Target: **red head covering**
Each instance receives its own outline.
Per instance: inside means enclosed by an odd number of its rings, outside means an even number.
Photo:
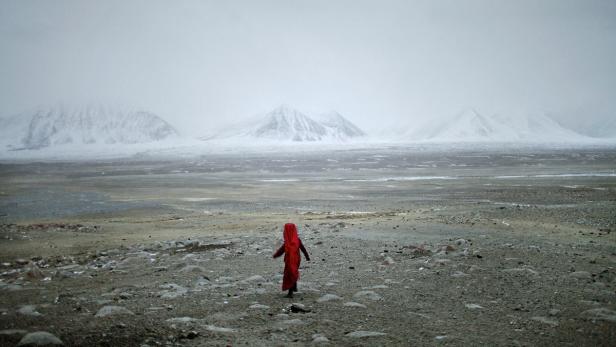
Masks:
[[[296,225],[292,223],[288,223],[284,225],[284,230],[283,234],[284,238],[285,256],[285,264],[282,289],[285,290],[292,288],[299,278],[300,255],[299,250],[300,242],[297,231]]]
[[[285,253],[297,252],[299,249],[299,243],[300,243],[297,231],[296,225],[292,223],[286,223],[284,226],[284,232],[283,232],[285,247]]]

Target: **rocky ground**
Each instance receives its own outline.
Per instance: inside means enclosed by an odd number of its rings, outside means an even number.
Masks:
[[[610,346],[616,339],[616,182],[613,177],[576,176],[564,179],[516,178],[496,180],[477,175],[464,180],[422,180],[380,179],[382,172],[355,172],[351,181],[321,180],[318,186],[306,179],[328,174],[306,170],[281,177],[251,170],[245,173],[219,172],[196,177],[184,172],[143,174],[143,164],[104,164],[107,173],[117,167],[123,175],[91,178],[92,164],[80,166],[49,164],[45,173],[23,174],[32,168],[13,164],[0,167],[5,217],[0,229],[0,345],[54,344],[100,346],[299,345],[533,345]],[[300,235],[313,260],[302,262],[299,293],[289,300],[280,289],[283,264],[270,256],[280,244],[282,225],[290,219],[299,224]],[[20,203],[33,211],[54,203],[76,209],[74,213],[45,215],[19,213]],[[30,197],[42,187],[70,201],[41,201]],[[602,170],[601,163],[593,164],[593,172]],[[528,175],[528,166],[514,167]],[[114,201],[127,207],[117,210]],[[471,172],[484,172],[482,166]],[[153,193],[150,185],[160,187]],[[451,167],[443,168],[451,176]]]

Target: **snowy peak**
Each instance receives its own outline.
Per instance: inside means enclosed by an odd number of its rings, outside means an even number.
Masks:
[[[168,123],[154,114],[146,111],[124,109],[102,105],[89,104],[84,106],[70,107],[63,105],[39,109],[31,113],[19,115],[3,122],[10,126],[2,128],[2,133],[11,133],[10,142],[3,141],[5,146],[16,149],[37,149],[57,145],[117,144],[131,144],[158,141],[178,135],[177,131]]]
[[[320,141],[323,137],[327,135],[327,131],[325,127],[302,113],[286,105],[281,105],[266,115],[262,124],[252,131],[252,135],[258,138],[263,138],[279,140],[286,140],[290,139],[294,141]]]
[[[364,132],[342,116],[336,112],[331,112],[315,119],[287,105],[282,105],[252,121],[239,124],[223,131],[212,137],[202,139],[207,140],[213,139],[222,140],[239,140],[254,139],[269,142],[285,142],[289,141],[298,142],[343,142],[359,136],[363,136]]]

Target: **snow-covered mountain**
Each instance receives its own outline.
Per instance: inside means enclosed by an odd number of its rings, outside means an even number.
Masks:
[[[239,141],[254,140],[268,142],[342,142],[366,135],[362,130],[336,112],[332,112],[323,115],[319,119],[315,119],[287,105],[281,105],[268,113],[230,127],[214,135],[201,138],[205,140],[222,140]]]
[[[433,122],[405,133],[406,140],[415,141],[442,142],[520,142],[533,143],[566,142],[587,141],[586,137],[563,127],[552,119],[542,114],[507,116],[496,115],[490,116],[483,115],[472,109],[467,109],[451,118]]]
[[[3,149],[38,149],[57,145],[124,144],[132,144],[159,141],[174,137],[178,135],[177,131],[168,123],[153,113],[100,105],[89,105],[74,107],[59,105],[51,108],[42,108],[30,113],[17,115],[10,118],[0,119],[0,144]]]

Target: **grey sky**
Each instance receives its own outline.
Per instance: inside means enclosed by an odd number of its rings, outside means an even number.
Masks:
[[[9,115],[47,103],[85,101],[120,102],[152,110],[191,134],[206,132],[210,127],[266,111],[283,102],[310,113],[335,109],[365,128],[399,120],[410,123],[426,118],[453,114],[468,106],[485,113],[551,112],[561,117],[616,117],[616,1],[569,0],[403,1],[109,1],[0,1],[0,115]]]

